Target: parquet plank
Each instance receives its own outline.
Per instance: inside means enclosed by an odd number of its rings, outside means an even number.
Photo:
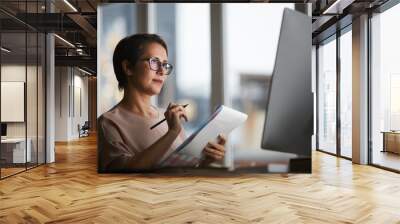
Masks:
[[[96,163],[96,137],[88,137],[75,142],[56,144],[56,163],[42,166],[0,181],[0,223],[181,223],[393,223],[400,223],[400,175],[372,167],[353,164],[351,162],[318,152],[313,152],[313,173],[296,175],[266,174],[240,174],[226,176],[179,174],[97,174]]]

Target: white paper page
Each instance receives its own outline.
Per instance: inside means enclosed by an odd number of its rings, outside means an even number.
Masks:
[[[220,133],[228,136],[231,131],[240,125],[245,122],[248,116],[241,112],[228,107],[221,105],[214,113],[206,124],[201,127],[184,141],[172,154],[176,153],[187,156],[188,158],[193,157],[197,159],[197,160],[201,158],[203,150],[207,143],[211,141],[215,141]],[[168,161],[171,156],[162,162],[167,162],[167,164],[171,164]]]

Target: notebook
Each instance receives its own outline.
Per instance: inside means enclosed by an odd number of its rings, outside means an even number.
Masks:
[[[246,121],[248,116],[241,112],[225,106],[221,104],[216,110],[204,124],[202,125],[179,146],[163,160],[159,163],[161,167],[189,167],[197,165],[200,161],[202,157],[202,152],[207,143],[211,141],[216,141],[219,134],[224,134],[222,135],[228,136],[231,131],[238,127]]]

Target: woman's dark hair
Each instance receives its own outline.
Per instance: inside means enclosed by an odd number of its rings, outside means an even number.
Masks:
[[[129,61],[132,66],[135,66],[138,60],[143,54],[146,46],[151,43],[157,43],[164,47],[168,55],[167,45],[164,40],[159,36],[155,34],[136,34],[134,35],[128,36],[123,39],[119,41],[114,51],[113,58],[113,62],[114,72],[118,81],[118,85],[119,89],[123,89],[127,83],[127,79],[122,67],[122,62],[125,60]]]

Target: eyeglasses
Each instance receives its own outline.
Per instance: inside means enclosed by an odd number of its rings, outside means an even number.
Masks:
[[[149,57],[151,58],[142,59],[148,61],[150,69],[155,71],[159,71],[160,67],[162,67],[165,71],[165,75],[169,75],[172,71],[173,70],[173,66],[170,64],[166,62],[161,62],[159,58],[155,57]]]

